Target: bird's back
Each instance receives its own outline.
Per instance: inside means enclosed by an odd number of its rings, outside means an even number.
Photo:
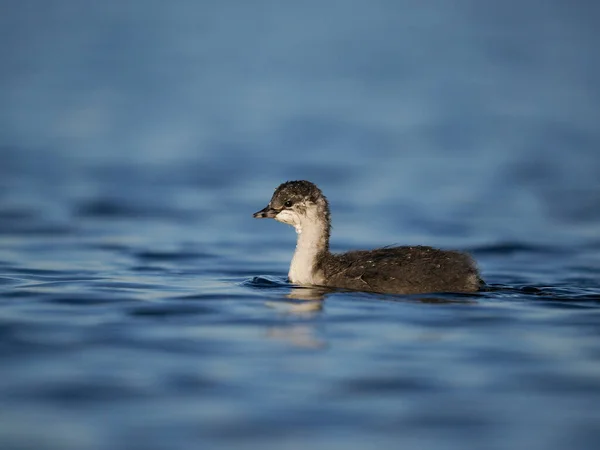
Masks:
[[[480,289],[482,282],[473,259],[466,253],[443,250],[425,246],[406,246],[402,247],[389,247],[368,251],[356,251],[340,254],[326,254],[318,264],[318,269],[322,271],[326,286],[373,292],[405,294],[435,292],[473,292]]]

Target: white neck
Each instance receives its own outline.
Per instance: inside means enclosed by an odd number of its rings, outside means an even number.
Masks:
[[[303,285],[322,285],[324,282],[323,275],[314,270],[317,260],[317,256],[322,252],[328,248],[327,224],[322,218],[318,218],[317,211],[309,211],[300,224],[295,224],[297,235],[297,243],[295,252],[292,259],[288,276],[292,283]]]

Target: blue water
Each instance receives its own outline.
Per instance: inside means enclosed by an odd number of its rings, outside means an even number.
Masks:
[[[600,58],[597,53],[599,9],[595,2],[389,1],[268,2],[24,1],[0,5],[0,449],[338,449],[388,448],[429,449],[597,449],[600,445]],[[491,289],[475,295],[388,296],[334,291],[321,300],[285,282],[296,236],[292,229],[276,222],[252,220],[251,214],[265,206],[277,184],[289,179],[308,179],[320,185],[332,204],[334,251],[396,244],[423,244],[471,251]]]

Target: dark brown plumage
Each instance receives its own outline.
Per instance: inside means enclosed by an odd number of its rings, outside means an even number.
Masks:
[[[477,291],[482,285],[474,262],[468,254],[455,251],[442,250],[425,246],[402,246],[377,249],[370,251],[353,251],[341,254],[322,253],[317,261],[316,270],[322,270],[327,286],[382,293],[394,293],[409,294],[430,292],[468,292]]]

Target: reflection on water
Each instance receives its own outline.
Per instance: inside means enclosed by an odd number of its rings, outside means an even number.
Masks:
[[[302,300],[300,301],[294,301],[282,300],[274,302],[272,301],[265,302],[266,306],[287,314],[304,315],[310,315],[322,311],[324,302],[323,300],[314,300],[308,296],[308,298],[303,295],[300,297],[289,297],[289,293],[286,297],[292,298],[295,300]]]
[[[321,348],[325,346],[324,342],[315,336],[315,332],[310,320],[323,311],[324,301],[326,293],[331,292],[329,289],[323,288],[299,287],[292,287],[282,300],[274,301],[266,301],[265,305],[276,310],[285,317],[291,317],[303,320],[301,324],[288,325],[281,327],[272,327],[268,333],[269,337],[287,341],[298,347],[317,348]]]
[[[441,294],[428,294],[426,295],[419,295],[413,296],[414,299],[422,303],[441,304],[477,304],[477,294],[464,295],[466,294],[452,294],[444,296]]]
[[[321,303],[321,301],[325,299],[326,294],[333,292],[333,290],[322,287],[293,287],[290,291],[286,296],[287,298],[297,300],[302,300],[313,301],[313,303]]]
[[[267,336],[272,339],[288,343],[298,348],[317,349],[322,349],[326,347],[326,342],[318,336],[314,326],[310,324],[299,325],[297,324],[288,326],[270,328],[267,332]]]

